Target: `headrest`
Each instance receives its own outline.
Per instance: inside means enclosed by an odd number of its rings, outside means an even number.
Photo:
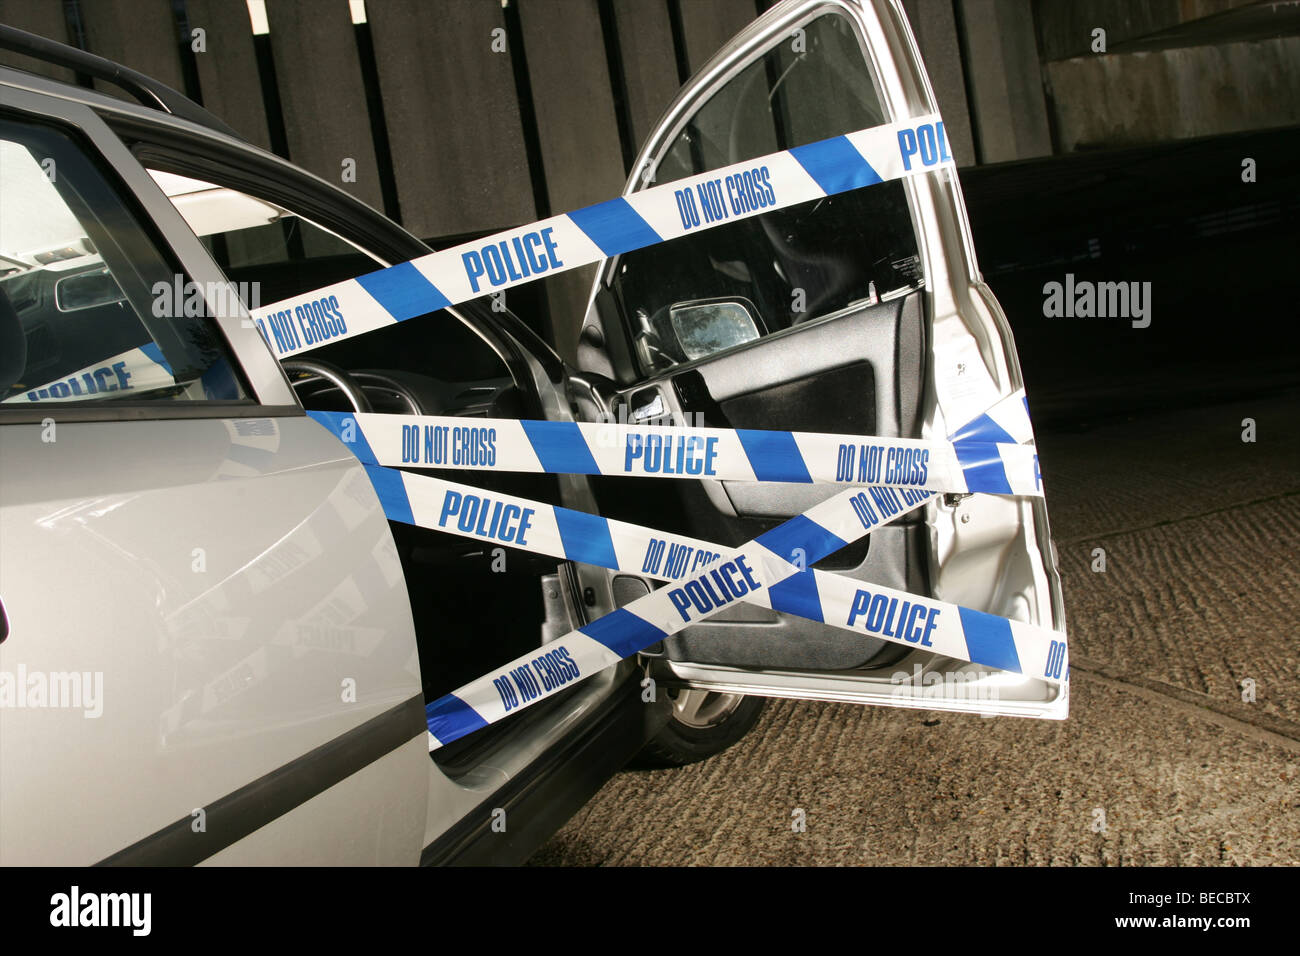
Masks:
[[[7,392],[15,383],[21,380],[27,363],[27,341],[20,317],[13,308],[1,284],[0,286],[0,395]]]

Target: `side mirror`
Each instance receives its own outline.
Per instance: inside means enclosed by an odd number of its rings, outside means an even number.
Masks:
[[[56,281],[54,290],[56,308],[62,312],[70,312],[98,307],[124,301],[125,296],[107,268],[62,277]]]
[[[670,324],[686,361],[692,361],[758,339],[761,334],[754,314],[747,302],[733,299],[716,299],[673,304],[669,311]]]

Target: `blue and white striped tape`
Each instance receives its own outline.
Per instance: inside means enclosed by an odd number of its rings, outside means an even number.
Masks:
[[[956,443],[972,442],[1025,444],[1034,442],[1034,437],[1028,407],[1028,400],[1022,387],[997,401],[985,412],[959,428],[949,436],[949,441]]]
[[[952,442],[762,430],[632,425],[311,411],[311,415],[351,448],[363,463],[393,467],[670,478],[867,485],[952,493],[1043,495],[1035,448],[1011,443],[1012,435],[987,416],[969,435],[998,435],[1002,443],[968,438]]]
[[[724,167],[515,228],[253,310],[254,322],[277,356],[283,358],[540,278],[586,265],[608,257],[819,198],[879,183],[943,169],[953,165],[938,115],[928,115],[839,136]]]
[[[1057,684],[1068,682],[1068,662],[1065,657],[1065,636],[1057,631],[870,583],[809,568],[770,587],[770,607],[843,629],[984,666]]]
[[[418,475],[374,465],[365,466],[388,519],[485,542],[640,575],[667,580],[682,576],[731,550],[688,536],[666,533],[637,525],[426,475]]]
[[[900,516],[924,505],[933,496],[927,491],[851,487],[739,548],[730,548],[453,483],[370,464],[366,468],[391,519],[678,583],[645,596],[428,704],[429,747],[435,749],[502,718],[741,600],[934,653],[1055,683],[1068,681],[1068,658],[1064,634],[925,597],[804,568]],[[1027,439],[1031,433],[1022,393],[1015,393],[954,433],[956,437]]]
[[[174,386],[176,382],[171,369],[158,346],[152,341],[143,346],[131,349],[42,385],[26,389],[20,393],[2,400],[6,403],[36,403],[80,401],[96,396],[111,394],[118,398],[122,392],[144,392],[149,390]]]
[[[717,559],[685,578],[642,597],[435,700],[426,707],[431,751],[538,701],[742,600],[902,644],[1060,684],[1069,678],[1063,634],[929,598],[797,567],[785,558],[799,550],[812,563],[926,502],[928,493],[915,493],[917,500],[887,518],[876,512],[874,522],[853,505],[864,490],[850,488]],[[894,489],[878,489],[886,495],[900,496]]]
[[[667,581],[686,580],[712,562],[736,558],[740,552],[730,547],[440,479],[367,464],[366,469],[389,519],[482,541]],[[764,607],[1019,674],[1025,657],[1034,667],[1041,629],[968,609],[951,606],[830,573],[810,570],[795,574],[770,587]],[[767,549],[793,563],[813,562],[847,541],[810,518],[756,539]],[[848,534],[867,533],[927,502],[931,493],[870,487],[849,498],[848,506],[861,526]],[[810,555],[797,555],[795,550],[811,542],[818,548]],[[943,620],[958,618],[961,628],[940,626]],[[749,591],[740,599],[755,602],[758,593]]]
[[[363,438],[351,441],[349,446],[362,462],[390,520],[506,546],[663,580],[675,580],[695,571],[718,556],[734,554],[734,549],[687,536],[669,533],[427,475],[414,474],[374,464],[374,455]],[[1028,417],[1014,412],[1023,407],[1023,391],[1010,395],[978,420],[1000,421],[1001,436],[1012,438],[1029,435]],[[915,501],[916,490],[900,489],[896,495],[881,488],[866,488],[862,499],[851,505],[856,511],[891,516],[896,501],[909,508]],[[234,426],[240,427],[239,446],[270,442],[279,447],[273,420],[227,423],[235,440]],[[269,426],[270,431],[252,430],[250,426]],[[796,564],[796,554],[784,555]]]
[[[160,389],[186,388],[189,394],[182,397],[215,401],[234,401],[240,397],[238,381],[229,360],[223,357],[216,360],[195,380],[178,380],[171,366],[156,343],[151,341],[37,387],[24,389],[21,393],[2,400],[6,403],[51,403],[81,401],[109,396],[116,400]]]
[[[713,561],[737,558],[738,549],[444,480],[367,464],[366,469],[389,519],[501,545],[667,581],[686,579]],[[1062,640],[1058,633],[822,571],[808,570],[791,576],[769,588],[766,606],[797,616],[1015,673],[1048,664],[1042,649]],[[850,498],[848,505],[866,534],[925,503],[930,493],[871,487]],[[811,541],[819,548],[796,563],[805,564],[833,551],[842,537],[808,518],[782,533],[780,528],[756,540],[769,550],[795,564],[795,549]],[[961,627],[940,625],[955,618]],[[756,600],[752,591],[741,600]]]

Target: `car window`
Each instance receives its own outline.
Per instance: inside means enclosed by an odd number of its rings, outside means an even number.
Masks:
[[[148,170],[213,256],[250,310],[384,268],[389,263],[364,248],[360,237],[339,235],[264,195],[253,195],[232,187],[156,169]],[[352,369],[404,369],[453,383],[511,376],[501,357],[467,323],[447,310],[439,310],[383,330],[326,345],[311,352],[309,357]]]
[[[52,127],[0,119],[0,401],[7,405],[120,401],[236,401],[248,398],[235,366],[210,317],[225,291],[200,288],[175,267],[106,176],[72,137]]]
[[[659,163],[652,184],[658,184],[887,122],[865,55],[850,21],[836,13],[819,17],[777,44],[718,89],[688,120]]]
[[[642,372],[650,374],[855,305],[869,305],[919,286],[922,280],[917,240],[903,184],[887,182],[730,223],[623,255],[611,285],[633,341]],[[887,122],[865,54],[849,21],[836,13],[816,18],[724,83],[690,118],[662,157],[652,184],[662,183],[798,146]]]
[[[212,255],[234,287],[245,295],[245,304],[252,309],[381,268],[387,264],[325,228],[273,202],[220,185],[151,168],[150,173]]]

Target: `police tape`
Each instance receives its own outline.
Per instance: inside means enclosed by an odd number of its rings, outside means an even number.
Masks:
[[[667,581],[679,580],[720,559],[738,557],[734,548],[438,478],[367,464],[366,470],[388,519],[481,541]],[[818,571],[816,578],[790,578],[786,590],[772,590],[771,608],[824,623],[834,623],[848,607],[847,628],[853,630],[859,616],[866,631],[888,639],[896,634],[906,642],[947,653],[931,640],[939,614],[932,610],[921,620],[922,599],[906,594],[895,622],[900,592],[885,590],[891,603],[886,620],[872,623],[882,604],[856,580]],[[815,542],[816,548],[800,552],[802,537],[786,541],[779,534],[759,539],[770,552],[788,545],[791,551],[777,555],[799,570],[842,545],[923,505],[934,496],[928,491],[869,487],[847,497],[847,509],[824,513],[814,522],[828,536]],[[703,595],[687,586],[686,592],[700,609]],[[950,633],[941,630],[934,639],[952,644]],[[992,664],[995,657],[990,651],[978,662]],[[848,510],[858,520],[856,526],[847,521]],[[752,592],[741,599],[753,600]]]
[[[934,114],[846,134],[712,170],[492,235],[253,310],[254,323],[278,357],[282,358],[619,254],[819,198],[953,166],[941,119]]]
[[[473,539],[667,581],[681,580],[719,560],[739,561],[742,575],[747,567],[738,549],[432,477],[415,475],[375,465],[364,466],[389,519]],[[956,608],[960,629],[941,625],[942,610],[956,607],[827,572],[805,570],[772,587],[765,604],[752,589],[733,596],[800,617],[1019,673],[1021,653],[1009,629],[1030,627],[966,608]],[[756,540],[798,570],[854,538],[867,534],[920,506],[933,497],[930,492],[871,487],[849,496],[846,502],[860,526],[841,527],[828,510],[812,523],[826,535],[812,542],[812,553],[798,551],[809,544],[809,538],[771,534]],[[723,604],[722,595],[733,595],[718,573],[685,584],[675,604],[681,612]],[[1034,639],[1022,635],[1019,644],[1033,649]],[[794,529],[815,535],[811,526]]]
[[[923,504],[932,496],[918,491],[912,504],[869,523],[852,504],[863,490],[850,487],[766,533],[718,557],[685,578],[642,597],[429,703],[425,709],[432,751],[538,701],[742,600],[873,637],[1058,684],[1068,681],[1068,658],[1063,633],[878,585],[801,568],[784,557],[801,551],[812,563]]]
[[[409,473],[374,465],[364,466],[388,519],[498,545],[667,581],[681,579],[720,557],[736,555],[736,549],[698,539],[434,477]],[[848,505],[866,533],[924,504],[934,496],[929,491],[867,487],[848,499]],[[793,550],[782,557],[800,568],[819,558]]]
[[[1032,443],[1034,438],[1028,407],[1028,402],[1023,388],[1018,388],[1008,395],[998,400],[985,412],[953,431],[948,437],[948,441],[955,443],[968,442],[981,442],[1021,444]]]
[[[1012,443],[1012,436],[990,419],[968,434],[987,436],[995,430],[1002,441],[964,439],[954,442],[765,430],[594,423],[311,411],[310,415],[352,448],[363,463],[395,467],[668,478],[867,485],[958,493],[982,493],[1042,496],[1041,478],[1035,448]]]
[[[805,567],[922,505],[933,496],[928,492],[850,488],[739,548],[731,549],[581,513],[567,539],[559,527],[563,510],[541,505],[543,534],[524,546],[556,554],[600,557],[592,563],[680,583],[649,594],[430,703],[426,708],[431,751],[541,699],[741,600],[862,634],[1058,684],[1068,682],[1068,653],[1065,634],[976,610]],[[523,505],[523,498],[494,503],[478,489],[371,465],[367,468],[390,516],[396,501],[419,523],[448,530],[472,537],[490,537],[506,507]],[[951,434],[955,436],[1033,440],[1023,391],[1017,391]],[[508,536],[517,541],[515,529],[524,523],[511,518]],[[635,561],[645,545],[645,556],[639,569]],[[467,507],[466,493],[479,499]],[[459,501],[447,493],[461,488]],[[689,564],[690,577],[680,576]]]
[[[21,393],[2,400],[6,403],[79,401],[95,395],[126,391],[142,392],[153,389],[175,386],[176,382],[170,367],[156,343],[150,342],[140,347],[133,348],[40,386],[24,389]]]
[[[388,519],[483,541],[664,580],[678,579],[720,556],[734,554],[733,549],[683,535],[671,534],[633,524],[432,476],[414,474],[378,464],[363,435],[347,434],[347,415],[335,416],[308,412],[345,442],[363,463]],[[996,403],[988,411],[957,430],[953,434],[1015,441],[1033,439],[1022,388]],[[930,495],[910,489],[867,488],[849,501],[860,521],[870,527],[878,514],[888,520]],[[271,420],[236,423],[244,456],[256,453],[263,442],[279,441]],[[807,565],[807,555],[785,554],[792,563]],[[253,425],[272,425],[271,432],[255,429]]]
[[[733,550],[686,536],[662,532],[634,524],[438,478],[367,464],[366,470],[389,520],[591,565],[666,580],[682,577],[721,555]],[[875,508],[890,507],[893,498],[885,497]],[[878,495],[895,495],[891,489],[874,489]],[[872,510],[871,502],[862,502],[858,507]]]

